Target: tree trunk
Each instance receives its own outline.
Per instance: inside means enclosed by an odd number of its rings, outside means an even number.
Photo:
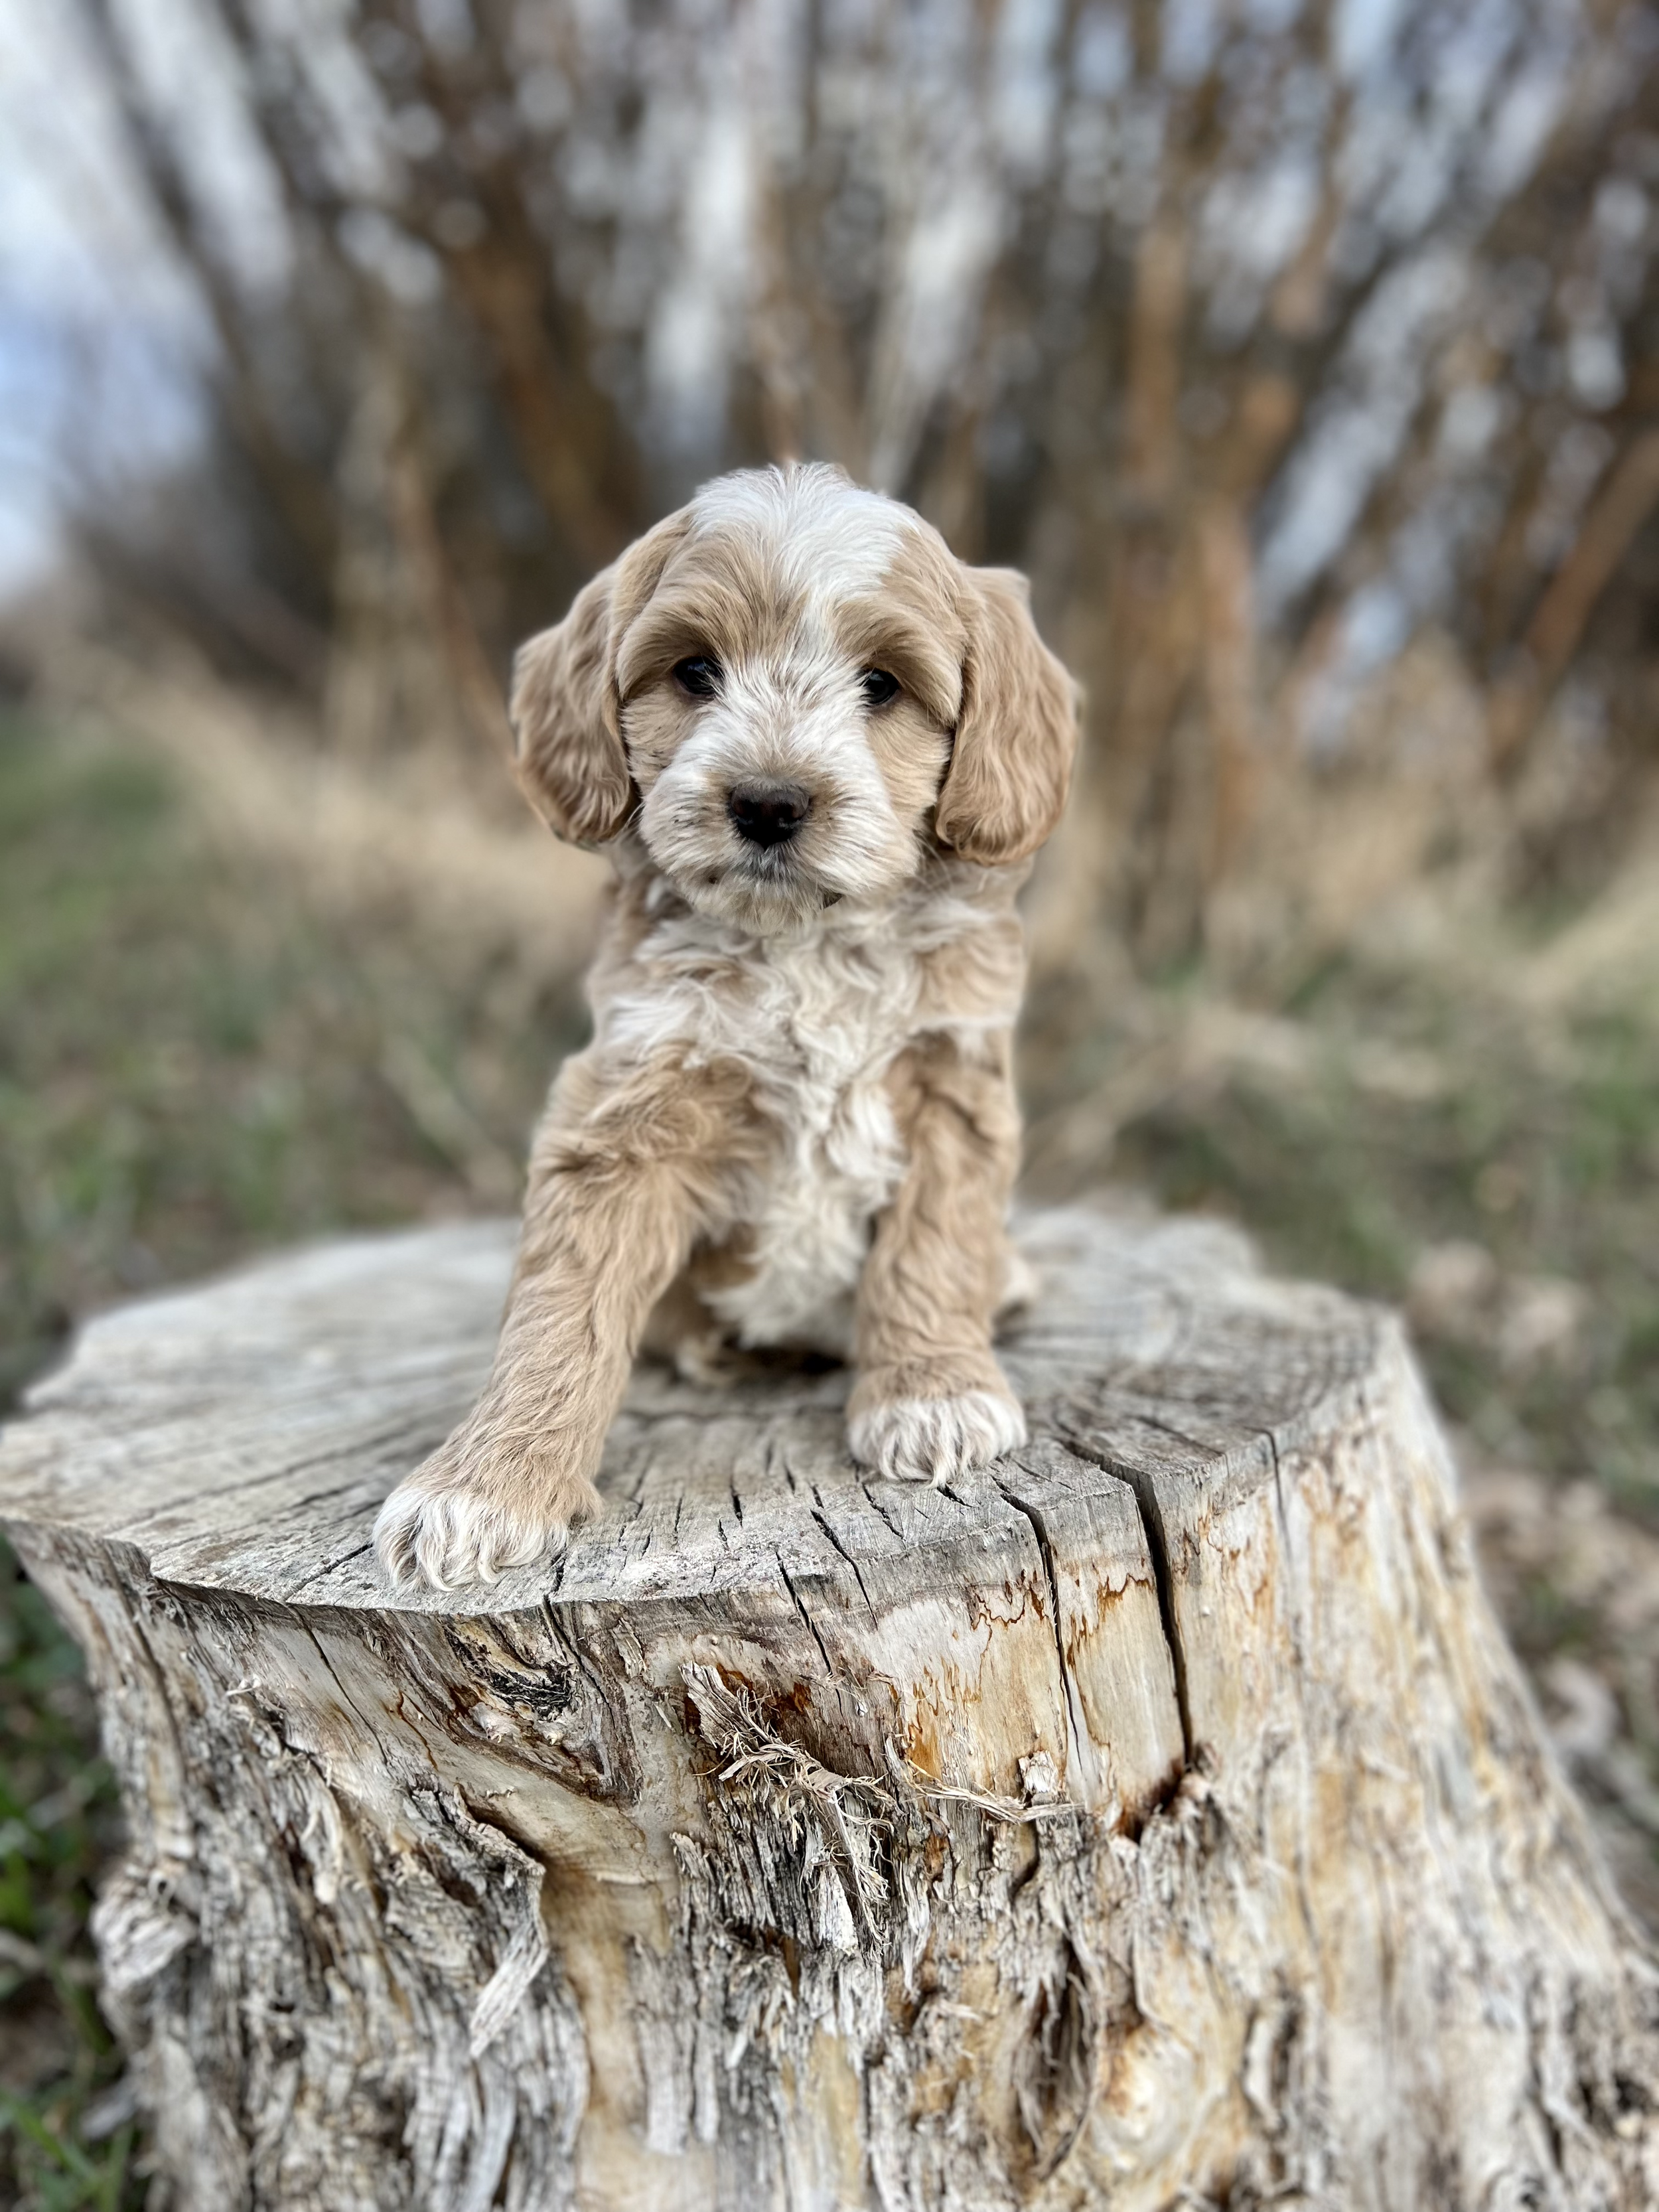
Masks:
[[[469,1600],[395,1600],[378,1579],[368,1532],[380,1496],[459,1414],[485,1371],[510,1261],[506,1225],[461,1226],[325,1248],[96,1322],[0,1454],[0,1508],[27,1564],[87,1649],[131,1834],[97,1911],[106,2004],[129,2050],[176,2210],[772,2207],[973,2212],[1026,2206],[1650,2207],[1659,2197],[1659,1997],[1474,1577],[1444,1447],[1395,1322],[1327,1292],[1265,1281],[1229,1231],[1070,1212],[1025,1224],[1042,1290],[1006,1349],[1035,1441],[991,1472],[939,1491],[861,1480],[842,1447],[842,1376],[757,1371],[713,1394],[642,1367],[606,1457],[606,1512],[554,1567]]]

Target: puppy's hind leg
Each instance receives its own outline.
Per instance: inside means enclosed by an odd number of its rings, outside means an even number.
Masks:
[[[676,1278],[652,1310],[641,1340],[641,1352],[672,1368],[681,1379],[703,1388],[717,1388],[743,1370],[743,1361],[733,1351],[727,1333],[696,1292],[694,1264]]]
[[[1005,1234],[999,1291],[993,1319],[999,1331],[1028,1312],[1036,1301],[1042,1284],[1036,1269]]]

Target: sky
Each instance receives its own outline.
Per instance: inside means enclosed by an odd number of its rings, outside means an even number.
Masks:
[[[151,230],[126,175],[118,131],[84,46],[76,9],[30,0],[0,0],[0,593],[12,593],[52,563],[73,478],[144,472],[187,448],[196,424],[189,392],[204,341],[194,301]]]

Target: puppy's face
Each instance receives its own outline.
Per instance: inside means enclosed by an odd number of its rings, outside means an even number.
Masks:
[[[634,827],[657,868],[692,907],[759,934],[793,931],[836,905],[879,906],[915,874],[933,842],[990,866],[1024,857],[1048,833],[1062,805],[1076,732],[1072,685],[1031,628],[1019,579],[963,567],[920,517],[823,467],[799,467],[723,477],[641,540],[580,595],[565,623],[526,647],[516,672],[514,710],[520,773],[533,801],[561,834],[593,843]]]
[[[726,479],[703,493],[648,602],[620,641],[618,675],[623,745],[641,801],[638,830],[655,864],[694,907],[762,933],[790,927],[846,899],[861,906],[890,896],[921,865],[922,825],[937,797],[960,707],[961,665],[948,634],[947,556],[902,520],[903,511],[822,471],[787,478],[757,474]]]

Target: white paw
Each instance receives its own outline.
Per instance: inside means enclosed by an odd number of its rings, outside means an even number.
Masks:
[[[973,1389],[949,1398],[899,1398],[864,1410],[849,1424],[848,1442],[854,1460],[890,1480],[939,1483],[992,1462],[1024,1443],[1028,1434],[1023,1413],[1016,1401],[991,1391]]]
[[[563,1545],[568,1535],[568,1516],[549,1510],[527,1485],[522,1496],[504,1497],[500,1481],[484,1484],[472,1480],[438,1458],[409,1477],[389,1495],[375,1522],[374,1540],[382,1567],[396,1588],[407,1592],[425,1583],[440,1592],[493,1583],[508,1569],[528,1565]]]

